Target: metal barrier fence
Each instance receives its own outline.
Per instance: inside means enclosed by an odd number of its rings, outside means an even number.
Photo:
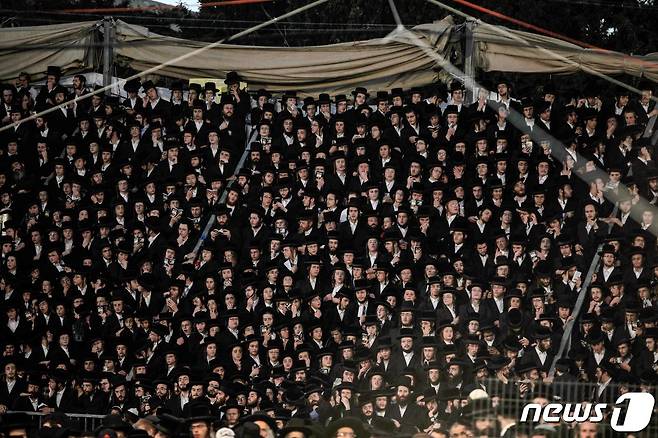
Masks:
[[[90,432],[101,426],[103,421],[104,415],[85,414],[75,413],[65,413],[72,426],[81,431]],[[25,414],[29,416],[34,427],[41,428],[42,424],[46,421],[46,417],[53,414],[28,411],[7,411],[7,414]]]
[[[595,383],[557,380],[549,384],[525,381],[511,381],[505,384],[500,379],[488,379],[483,382],[491,401],[490,418],[504,419],[503,423],[512,421],[516,423],[514,437],[541,436],[545,432],[548,437],[606,437],[611,436],[658,437],[658,406],[654,405],[652,410],[644,394],[644,401],[638,404],[634,401],[624,400],[617,406],[616,401],[625,393],[647,393],[652,395],[655,401],[658,397],[657,387],[639,384],[612,383],[602,388]],[[651,416],[647,426],[637,433],[620,433],[615,431],[621,424]],[[581,430],[586,428],[591,432],[596,431],[594,435]]]
[[[446,421],[440,426],[447,430],[454,421],[472,422],[474,437],[559,438],[582,437],[586,438],[617,437],[653,438],[658,437],[658,411],[655,402],[652,409],[648,401],[626,400],[617,405],[616,401],[625,393],[638,393],[651,394],[654,402],[658,396],[657,387],[643,384],[611,383],[603,388],[594,383],[565,380],[558,376],[552,383],[548,384],[526,380],[510,380],[507,384],[496,378],[486,379],[480,382],[489,397],[489,401],[482,404],[476,399],[465,402],[466,393],[460,396],[458,390],[454,394],[454,399],[439,396],[439,415]],[[84,432],[90,432],[102,425],[104,415],[66,413],[71,425]],[[630,433],[614,431],[640,417],[651,418],[641,431]],[[8,411],[8,413],[20,413],[29,415],[35,427],[40,428],[49,415],[40,412]],[[479,421],[485,419],[493,422]]]

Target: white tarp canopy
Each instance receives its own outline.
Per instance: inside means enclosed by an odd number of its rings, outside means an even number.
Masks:
[[[407,31],[397,30],[387,37],[339,44],[305,47],[270,47],[221,44],[176,62],[171,61],[208,45],[208,43],[160,35],[150,32],[148,28],[119,21],[114,22],[116,41],[114,52],[116,59],[141,72],[159,66],[154,74],[183,79],[195,77],[224,77],[228,71],[237,70],[251,89],[263,87],[275,92],[296,88],[302,95],[316,95],[320,92],[347,93],[359,85],[375,90],[427,85],[437,79],[440,63],[430,50],[441,59],[448,57],[459,41],[463,27],[455,24],[450,15],[442,20],[413,27]],[[609,74],[626,74],[658,81],[658,52],[642,56],[629,56],[622,53],[585,48],[551,37],[480,23],[474,27],[475,68],[487,71],[564,74],[582,71]],[[0,81],[13,80],[22,70],[41,78],[49,65],[60,65],[67,74],[98,69],[94,60],[102,59],[102,45],[93,43],[100,40],[99,22],[74,23],[16,28],[0,28]]]
[[[93,44],[98,35],[96,31],[98,22],[94,21],[58,24],[52,25],[9,28],[0,28],[0,81],[7,81],[15,79],[21,71],[33,75],[36,80],[44,75],[48,65],[60,66],[64,71],[80,71],[93,69],[93,62],[94,56],[101,53]]]
[[[347,93],[359,85],[374,89],[385,89],[425,85],[436,80],[435,62],[423,49],[416,46],[406,34],[400,33],[394,37],[320,46],[283,48],[277,47],[248,46],[224,44],[208,49],[197,55],[165,66],[160,70],[164,75],[186,79],[194,76],[224,77],[228,71],[238,71],[252,89],[264,87],[273,92],[294,89],[304,94],[333,93]],[[139,71],[143,71],[203,47],[205,43],[153,34],[147,28],[118,21],[116,29],[117,39],[123,43],[115,50],[116,54],[127,60],[130,66]],[[429,47],[442,56],[446,50],[451,33],[455,26],[451,16],[439,22],[415,27],[411,30]],[[158,41],[155,45],[144,44],[148,41]]]

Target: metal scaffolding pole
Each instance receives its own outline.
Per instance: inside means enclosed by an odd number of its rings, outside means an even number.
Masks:
[[[111,85],[112,79],[113,53],[112,46],[114,35],[113,36],[114,28],[111,17],[105,17],[103,20],[103,69],[103,86]]]
[[[475,80],[474,39],[473,31],[476,24],[475,21],[468,19],[465,24],[464,29],[464,83],[466,90],[466,94],[464,97],[464,102],[471,103],[478,97],[473,94],[475,93],[474,88]]]

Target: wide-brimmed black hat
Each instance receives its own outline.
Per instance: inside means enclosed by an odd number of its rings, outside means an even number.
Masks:
[[[235,71],[231,71],[227,73],[226,78],[224,82],[225,84],[229,85],[233,83],[238,83],[242,81],[242,79],[239,74]]]
[[[351,95],[356,96],[359,94],[364,94],[366,97],[367,98],[370,96],[366,88],[362,87],[357,87],[352,91]]]
[[[62,71],[61,73],[61,68],[58,66],[48,66],[47,69],[47,73],[46,71],[47,76],[55,76],[59,78],[61,77]]]
[[[211,412],[210,406],[208,403],[200,402],[192,402],[187,406],[189,415],[185,418],[185,422],[189,424],[193,422],[204,421],[211,422],[214,418]]]
[[[114,414],[111,414],[104,417],[101,426],[94,431],[97,433],[101,430],[106,429],[110,429],[116,431],[128,432],[133,429],[131,425],[125,421],[118,415]]]
[[[337,431],[343,427],[347,427],[351,428],[354,432],[356,438],[368,438],[370,434],[365,427],[362,421],[355,417],[346,417],[333,421],[328,424],[326,431],[326,438],[334,438]]]
[[[251,415],[244,417],[243,422],[252,422],[261,421],[266,423],[275,434],[278,429],[275,419],[267,414],[266,412],[261,411],[257,411]]]
[[[299,432],[303,433],[307,437],[313,434],[312,424],[306,423],[308,422],[304,420],[299,418],[291,418],[286,424],[284,428],[279,431],[279,437],[284,437],[290,432]]]
[[[138,78],[126,81],[123,87],[124,91],[129,92],[138,92],[140,87],[142,86],[141,82]]]
[[[144,91],[144,92],[148,92],[149,89],[153,88],[157,88],[154,83],[150,80],[148,80],[143,83],[142,82],[142,87]]]

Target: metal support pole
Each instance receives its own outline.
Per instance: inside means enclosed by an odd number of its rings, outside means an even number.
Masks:
[[[474,52],[475,52],[473,31],[476,24],[473,20],[468,19],[465,24],[464,31],[464,71],[465,75],[464,79],[464,83],[466,90],[466,94],[463,101],[469,104],[473,102],[476,97],[474,92],[475,80],[475,67]]]
[[[104,31],[103,40],[103,86],[107,86],[111,84],[112,76],[112,71],[113,57],[112,53],[113,31],[113,26],[111,17],[105,17],[103,20],[103,27]]]

